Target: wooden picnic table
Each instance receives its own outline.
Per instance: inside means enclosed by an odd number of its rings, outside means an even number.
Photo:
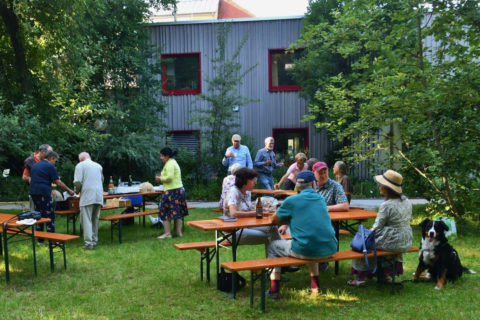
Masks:
[[[238,245],[238,240],[236,234],[237,231],[245,228],[268,226],[274,225],[270,216],[264,216],[261,220],[254,217],[238,218],[237,221],[231,222],[226,222],[220,219],[200,220],[187,222],[188,225],[206,231],[215,231],[215,239],[217,243],[216,250],[217,274],[219,274],[219,247],[221,247],[221,242],[231,238],[232,257],[232,261],[236,261],[236,253]],[[342,212],[329,212],[330,218],[334,227],[337,240],[339,240],[339,236],[340,222],[350,220],[362,221],[373,218],[376,218],[377,212],[365,210],[359,208],[355,208],[348,211]],[[338,262],[335,263],[335,273],[338,274]],[[219,233],[221,233],[222,237],[219,237]],[[339,248],[337,245],[337,252]]]
[[[0,224],[2,232],[2,238],[0,242],[0,254],[4,253],[4,259],[6,278],[7,284],[10,280],[9,259],[9,255],[8,242],[16,236],[26,236],[31,238],[32,242],[32,249],[34,264],[34,271],[37,276],[37,270],[35,242],[35,225],[43,224],[52,221],[48,218],[41,218],[37,220],[34,224],[30,225],[23,225],[17,224],[17,215],[4,213],[0,213]]]
[[[263,195],[280,196],[289,196],[298,194],[296,191],[292,190],[277,190],[259,189],[254,189],[250,192],[253,194]]]

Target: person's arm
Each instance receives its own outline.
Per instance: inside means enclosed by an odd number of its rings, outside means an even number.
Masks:
[[[327,208],[329,212],[340,211],[349,211],[349,206],[348,201],[346,202],[340,203],[328,206],[327,207]]]
[[[239,211],[236,204],[232,204],[230,205],[229,206],[229,215],[232,217],[242,218],[243,217],[251,217],[255,216],[256,211],[255,210],[245,211]]]
[[[230,146],[226,151],[224,156],[222,160],[222,165],[228,167],[229,167],[229,159],[231,156]]]
[[[22,176],[22,180],[28,184],[32,183],[31,182],[30,172],[29,172],[28,168],[24,168],[24,170]]]
[[[248,148],[246,146],[246,163],[248,168],[253,169],[253,162]]]
[[[282,177],[278,183],[274,185],[274,189],[279,189],[283,184],[287,178],[289,174],[289,172],[288,172],[283,176]]]
[[[166,181],[167,183],[172,181],[174,177],[174,167],[170,164],[168,162],[166,163],[165,164],[164,168],[162,171],[160,179],[160,182],[164,184]]]
[[[55,184],[64,190],[70,195],[73,196],[74,194],[73,190],[72,190],[67,186],[59,179],[56,179],[54,182]]]
[[[262,168],[263,165],[265,165],[265,161],[263,159],[263,152],[261,148],[257,153],[255,158],[254,165],[254,166],[258,168]]]

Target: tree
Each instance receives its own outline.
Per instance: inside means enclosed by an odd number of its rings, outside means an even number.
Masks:
[[[314,121],[317,128],[324,128],[337,139],[352,138],[352,145],[343,151],[356,161],[378,159],[379,152],[385,156],[385,161],[371,162],[375,169],[394,167],[407,174],[406,184],[423,191],[423,195],[436,201],[432,202],[456,217],[471,212],[478,206],[479,170],[476,154],[480,152],[479,140],[480,136],[480,75],[477,71],[480,59],[480,13],[477,1],[453,1],[357,0],[342,2],[341,7],[332,13],[333,23],[321,23],[311,27],[302,36],[301,44],[305,44],[309,50],[317,51],[321,54],[339,55],[349,63],[349,69],[344,72],[316,78],[318,86],[310,103],[308,119]]]
[[[165,108],[155,95],[160,91],[158,55],[151,47],[149,33],[144,24],[149,13],[149,7],[170,4],[175,0],[131,0],[113,1],[109,0],[55,1],[0,0],[0,95],[2,122],[23,126],[35,134],[22,133],[20,145],[11,146],[8,140],[0,142],[1,154],[7,154],[10,160],[19,160],[41,143],[50,143],[64,158],[77,161],[76,156],[80,151],[89,150],[92,156],[106,164],[106,174],[113,166],[119,171],[141,171],[157,162],[158,154],[153,152],[151,147],[156,138],[161,135],[163,128],[157,117]]]
[[[214,174],[218,173],[221,169],[221,165],[218,159],[222,158],[225,150],[226,144],[230,143],[230,138],[232,134],[232,129],[239,126],[237,113],[232,112],[233,108],[239,108],[255,100],[247,97],[239,96],[238,89],[242,82],[244,77],[256,67],[256,64],[247,68],[242,71],[242,64],[238,61],[238,57],[245,43],[248,39],[248,33],[243,37],[230,57],[227,56],[227,39],[231,26],[229,23],[218,24],[217,33],[218,46],[215,51],[216,53],[212,60],[214,78],[204,80],[208,83],[207,92],[200,94],[199,99],[207,102],[209,106],[205,107],[199,106],[196,111],[198,116],[194,117],[193,121],[199,123],[202,128],[202,132],[204,139],[202,154],[206,163],[210,165],[210,169],[213,169]]]

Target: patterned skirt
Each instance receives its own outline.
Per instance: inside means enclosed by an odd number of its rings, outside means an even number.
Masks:
[[[160,202],[159,209],[159,216],[162,221],[169,220],[174,220],[181,219],[186,216],[188,216],[188,209],[187,207],[185,191],[183,187],[175,189],[166,190],[163,195]]]

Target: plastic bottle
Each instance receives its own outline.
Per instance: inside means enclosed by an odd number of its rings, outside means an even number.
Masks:
[[[258,197],[256,201],[256,213],[255,217],[258,219],[262,219],[263,217],[263,208],[262,203],[260,197]]]
[[[132,186],[133,182],[132,184],[132,177],[133,176],[129,175],[128,186]]]

